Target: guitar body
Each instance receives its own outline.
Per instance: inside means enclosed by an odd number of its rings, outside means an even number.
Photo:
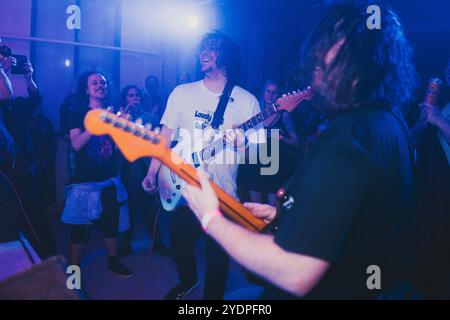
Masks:
[[[162,206],[165,211],[174,211],[182,205],[186,205],[186,202],[181,194],[182,187],[187,183],[166,166],[162,166],[158,174],[159,197]]]
[[[158,178],[159,196],[161,204],[165,211],[174,211],[182,205],[187,205],[186,200],[182,197],[181,191],[186,184],[185,180],[181,179],[175,172],[166,166],[162,165],[158,173]],[[190,141],[186,141],[180,136],[180,141],[172,148],[172,152],[178,155],[184,162],[197,168],[201,167],[201,164],[194,164],[192,157],[193,152],[202,152],[202,145],[195,149],[192,149]],[[217,134],[211,134],[205,143],[206,145],[222,137],[219,131]]]
[[[186,185],[186,182],[182,179],[173,171],[165,165],[161,165],[158,175],[159,196],[161,204],[165,211],[172,211],[176,209],[182,205],[186,205],[186,202],[181,193],[182,188]],[[171,150],[176,154],[180,155],[183,148],[183,144],[179,143]],[[187,163],[192,164],[192,159],[184,159],[189,157],[184,157],[183,160]]]

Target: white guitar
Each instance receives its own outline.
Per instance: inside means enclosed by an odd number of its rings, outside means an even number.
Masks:
[[[192,141],[179,141],[172,150],[176,154],[177,154],[187,163],[192,165],[197,168],[212,161],[215,158],[227,147],[227,143],[223,134],[219,134],[212,142],[202,149],[201,146],[198,150],[192,147]],[[186,182],[170,169],[163,165],[160,169],[158,175],[159,195],[163,208],[167,211],[173,211],[181,205],[187,204],[181,194],[181,191]],[[313,90],[308,86],[307,89],[284,95],[281,97],[272,105],[246,121],[236,128],[245,131],[253,128],[277,112],[283,110],[290,112],[295,109],[298,104],[304,100],[310,100],[313,95]]]

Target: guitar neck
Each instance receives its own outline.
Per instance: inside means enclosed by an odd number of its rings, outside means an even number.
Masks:
[[[203,161],[207,160],[215,156],[219,152],[223,150],[226,146],[226,142],[224,137],[213,142],[203,149],[198,153],[193,152],[192,157],[194,163],[198,163],[199,157]],[[273,104],[256,115],[246,121],[236,128],[241,129],[245,132],[253,128],[274,114],[278,112],[277,105]]]
[[[255,217],[251,212],[235,199],[218,186],[218,185],[211,181],[212,188],[218,197],[221,211],[227,216],[242,226],[249,230],[259,232],[263,230],[266,225],[265,222]],[[186,163],[176,154],[167,148],[166,153],[161,156],[160,159],[163,163],[189,184],[199,187],[200,185],[196,169]]]
[[[178,155],[174,153],[167,147],[165,138],[158,135],[145,128],[141,125],[129,121],[107,111],[99,109],[95,109],[88,112],[84,121],[85,127],[91,134],[99,136],[109,134],[120,149],[127,160],[132,162],[142,157],[153,157],[158,159],[189,184],[199,187],[200,185],[196,169],[183,161]],[[252,231],[262,231],[266,225],[264,221],[255,217],[251,212],[230,195],[228,194],[217,185],[211,181],[212,187],[218,197],[221,211],[227,216],[244,227]]]
[[[244,130],[242,131],[246,131],[253,128],[274,114],[278,112],[277,105],[273,104],[268,107],[256,115],[246,121],[237,128]]]

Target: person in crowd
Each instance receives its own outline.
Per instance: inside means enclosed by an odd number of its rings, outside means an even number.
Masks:
[[[143,94],[141,89],[135,85],[129,85],[122,90],[120,99],[121,105],[120,112],[128,117],[131,121],[135,121],[138,119],[142,120],[142,124],[150,124],[153,129],[159,125],[159,119],[152,113],[145,111],[143,107]]]
[[[160,238],[159,223],[157,222],[156,229],[154,228],[155,220],[159,211],[159,207],[154,196],[151,196],[144,192],[141,186],[141,181],[145,178],[147,169],[151,160],[150,158],[142,158],[130,163],[123,159],[122,172],[122,179],[127,189],[128,194],[131,223],[131,228],[122,235],[119,250],[119,256],[126,256],[132,253],[132,232],[136,225],[136,220],[138,215],[144,220],[146,228],[154,238],[155,242],[154,247],[157,252],[164,256],[168,255],[169,251],[162,243]],[[159,127],[159,120],[154,114],[144,111],[142,104],[142,92],[136,85],[128,85],[121,91],[121,113],[131,121],[141,120],[143,125],[149,125],[153,128]],[[156,230],[156,234],[153,234],[153,230]]]
[[[170,146],[174,131],[178,129],[186,130],[195,139],[201,139],[200,134],[213,123],[213,115],[218,105],[227,83],[231,89],[231,94],[226,104],[222,123],[218,122],[218,129],[232,129],[233,125],[241,124],[259,112],[258,100],[247,91],[236,85],[240,66],[238,48],[230,38],[221,32],[216,31],[203,35],[197,51],[201,70],[204,75],[203,80],[178,86],[170,95],[165,113],[161,121],[163,125],[161,135],[165,137]],[[197,263],[195,252],[196,245],[201,233],[201,227],[194,215],[185,205],[168,214],[170,220],[169,224],[171,240],[171,252],[176,264],[179,278],[179,283],[166,294],[165,299],[172,299],[181,300],[189,294],[198,286]],[[205,245],[206,255],[206,271],[203,298],[215,300],[223,298],[227,279],[229,262],[226,254],[218,244],[211,238],[207,236]],[[238,164],[233,162],[234,155],[230,162],[214,161],[208,163],[207,169],[216,183],[236,198],[236,180]],[[147,192],[154,193],[157,189],[157,174],[161,166],[161,162],[153,159],[142,185]],[[231,142],[235,141],[236,136],[231,133],[227,137]],[[238,149],[242,149],[243,143],[241,138]]]
[[[22,97],[8,96],[4,94],[0,104],[2,116],[5,125],[14,140],[16,149],[16,165],[23,167],[24,171],[20,176],[21,184],[26,185],[27,176],[30,174],[30,149],[27,140],[28,136],[27,132],[28,128],[28,117],[37,110],[43,99],[33,78],[33,69],[31,64],[28,60],[24,67],[25,69],[23,77],[27,85],[28,97]],[[4,75],[0,79],[0,87],[6,87],[11,86],[11,94],[12,92],[12,86],[7,74],[16,63],[16,59],[10,56],[6,58],[0,56],[4,61],[0,63],[2,66],[0,73]]]
[[[0,111],[0,147],[1,145],[0,154],[0,170],[7,172],[13,169],[15,158],[15,145],[14,140],[8,130],[4,122],[3,115]],[[6,58],[0,55],[0,103],[4,103],[9,100],[13,93],[11,83],[4,70],[5,62]]]
[[[44,214],[44,202],[40,192],[46,186],[46,182],[52,183],[54,156],[54,151],[45,156],[48,161],[39,162],[38,157],[44,152],[49,151],[46,146],[37,143],[32,120],[38,114],[42,99],[38,87],[33,78],[34,70],[29,60],[25,62],[23,70],[23,77],[27,85],[28,97],[14,96],[12,84],[7,74],[16,63],[15,57],[0,55],[0,88],[1,96],[0,100],[1,116],[4,128],[8,133],[3,136],[9,136],[9,163],[6,172],[23,200],[24,212],[27,216],[22,216],[21,226],[38,254],[43,258],[56,254],[56,243],[48,219]],[[49,165],[46,178],[42,176],[43,172],[41,165],[45,166]],[[50,127],[50,136],[52,131]]]
[[[127,196],[125,189],[118,176],[119,172],[116,147],[109,136],[93,136],[84,128],[84,119],[88,111],[95,109],[100,109],[108,107],[112,99],[111,85],[104,71],[92,68],[79,76],[75,96],[75,108],[70,110],[71,114],[67,118],[71,120],[68,126],[71,144],[75,152],[75,173],[66,189],[66,198],[65,207],[60,220],[69,225],[70,231],[70,264],[80,265],[83,248],[88,239],[89,227],[92,221],[99,221],[102,231],[107,250],[108,270],[117,275],[128,278],[132,276],[131,271],[123,264],[119,260],[117,249],[117,241],[118,233],[127,229],[127,219],[125,207]]]
[[[411,46],[406,39],[399,19],[392,9],[384,3],[374,1],[380,7],[382,28],[374,31],[366,27],[368,5],[375,3],[346,1],[333,4],[311,34],[303,47],[302,62],[311,78],[311,86],[324,101],[332,119],[328,129],[297,168],[286,188],[279,210],[269,205],[251,203],[245,204],[255,215],[272,225],[273,234],[255,234],[225,218],[219,210],[218,200],[204,172],[199,171],[201,187],[185,186],[184,194],[206,233],[215,240],[239,263],[267,281],[261,299],[352,299],[382,298],[406,279],[410,265],[412,236],[410,221],[410,207],[413,184],[411,154],[408,141],[409,131],[404,119],[395,110],[411,101],[416,79]],[[377,277],[373,270],[381,270]],[[379,275],[381,286],[376,280]]]
[[[448,273],[450,269],[450,148],[450,101],[445,105],[445,101],[437,100],[442,102],[443,107],[424,104],[420,105],[420,118],[411,130],[416,149],[416,200],[415,211],[416,233],[416,260],[414,264],[415,268],[415,284],[425,298],[444,299],[450,298],[450,277]],[[450,87],[450,59],[445,72],[445,81],[441,89],[441,96],[444,97]]]
[[[9,78],[6,73],[11,67],[17,63],[16,59],[10,56],[10,49],[4,45],[0,45],[0,49],[3,48],[3,50],[0,50],[0,101],[4,101],[10,99],[13,95],[13,91],[11,82]]]
[[[38,109],[30,115],[27,120],[28,124],[29,137],[28,140],[31,147],[31,153],[30,151],[32,169],[34,173],[33,177],[35,181],[37,197],[41,204],[41,208],[46,209],[45,211],[48,212],[50,207],[55,206],[56,198],[56,186],[55,163],[57,143],[55,133],[52,122]]]
[[[267,131],[267,150],[268,154],[274,154],[271,152],[278,152],[278,156],[279,168],[277,173],[273,175],[261,175],[261,169],[262,165],[248,164],[240,168],[244,171],[243,183],[249,190],[249,194],[251,202],[268,203],[275,206],[276,197],[275,195],[279,187],[285,183],[295,167],[298,160],[299,139],[293,122],[289,113],[280,111],[265,120],[264,121],[264,127]],[[263,110],[271,106],[279,98],[280,94],[279,86],[277,82],[273,80],[267,80],[264,85],[260,101],[260,109]],[[271,142],[273,138],[280,139],[279,151],[270,150]],[[274,135],[277,130],[277,136]]]
[[[20,218],[23,214],[19,201],[20,201],[11,181],[5,172],[9,172],[12,169],[11,166],[15,150],[14,141],[3,122],[3,119],[0,115],[0,219],[2,222],[0,225],[0,243],[15,241],[19,239],[20,227]],[[0,56],[0,100],[8,100],[12,95],[12,86],[3,68],[5,63],[5,57]]]
[[[181,72],[177,74],[176,85],[176,86],[189,83],[192,82],[190,74],[186,72]]]
[[[164,112],[167,100],[167,94],[161,90],[159,81],[157,77],[153,75],[149,75],[145,80],[145,89],[143,99],[144,109],[159,118],[160,120]]]

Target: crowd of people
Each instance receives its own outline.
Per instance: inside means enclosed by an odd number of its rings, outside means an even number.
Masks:
[[[223,217],[218,208],[218,202],[203,171],[199,171],[202,188],[186,187],[183,193],[188,202],[170,214],[168,224],[169,242],[163,241],[164,231],[153,227],[160,208],[157,198],[157,176],[162,162],[145,157],[129,164],[109,136],[94,136],[85,129],[83,120],[89,110],[110,107],[131,120],[159,129],[171,145],[176,129],[183,128],[195,136],[195,129],[210,126],[227,87],[232,88],[218,127],[228,129],[243,123],[274,103],[284,93],[292,90],[271,79],[265,80],[256,96],[239,86],[238,48],[229,37],[220,32],[204,34],[198,48],[198,63],[203,77],[193,83],[189,74],[179,73],[177,85],[169,95],[162,90],[157,77],[149,75],[142,88],[134,84],[126,85],[117,98],[106,71],[92,68],[79,76],[75,90],[67,95],[60,108],[60,132],[67,144],[67,168],[70,180],[65,188],[65,204],[60,218],[70,229],[69,264],[80,265],[92,222],[97,221],[102,231],[106,248],[108,270],[122,277],[132,277],[133,271],[119,260],[133,252],[132,242],[137,216],[141,216],[159,254],[173,257],[180,282],[166,294],[166,299],[183,299],[199,285],[195,249],[202,230],[206,232],[205,247],[206,266],[204,299],[224,299],[230,256],[249,270],[264,278],[263,298],[289,298],[301,296],[313,298],[380,297],[380,292],[367,291],[362,265],[379,264],[386,270],[386,283],[394,286],[405,280],[425,298],[450,298],[450,196],[450,105],[439,99],[439,105],[420,104],[421,95],[414,95],[417,79],[412,61],[412,50],[393,11],[385,11],[382,30],[370,31],[356,24],[366,25],[359,7],[351,5],[336,5],[314,30],[304,47],[301,63],[318,98],[303,102],[291,113],[279,111],[264,120],[256,129],[266,129],[266,141],[249,140],[251,144],[271,146],[270,139],[280,139],[280,166],[276,175],[260,175],[261,164],[209,164],[204,169],[213,181],[234,197],[251,202],[245,205],[257,216],[269,222],[277,219],[278,227],[275,235],[256,235],[241,228]],[[0,55],[0,169],[16,189],[24,208],[17,211],[17,229],[23,230],[43,259],[57,253],[55,240],[45,211],[55,202],[55,169],[56,135],[51,122],[40,110],[43,99],[33,78],[33,66],[27,61],[24,77],[28,90],[28,97],[15,97],[7,73],[15,63],[14,58]],[[13,193],[2,191],[1,219],[14,219],[4,215],[16,201]],[[284,185],[290,193],[295,205],[280,207],[275,193]],[[226,135],[229,142],[247,148],[243,134]],[[450,59],[441,92],[450,91]],[[11,240],[17,235],[10,229],[0,233],[0,241]],[[30,221],[24,220],[22,211],[26,211]],[[2,180],[2,190],[6,190],[6,180]],[[297,83],[301,88],[309,83]]]

